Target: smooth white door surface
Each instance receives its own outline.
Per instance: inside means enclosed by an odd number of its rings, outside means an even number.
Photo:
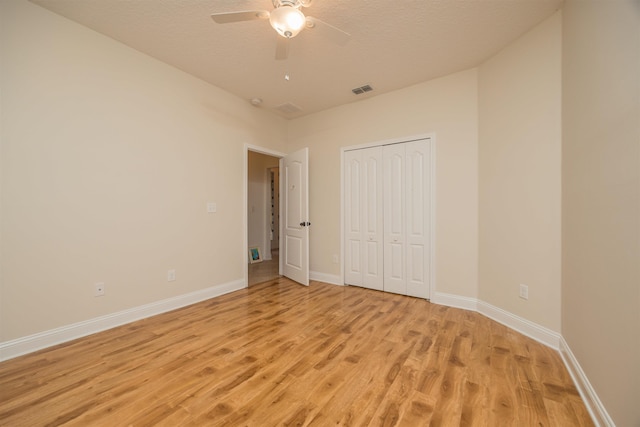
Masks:
[[[383,289],[383,247],[382,243],[383,229],[382,164],[382,147],[372,147],[374,148],[356,150],[345,152],[344,158],[345,236],[345,283],[379,290]]]
[[[281,244],[281,253],[284,276],[288,277],[297,282],[309,286],[309,228],[310,224],[308,216],[308,148],[304,148],[285,157],[281,161],[281,177],[282,187],[281,196],[283,204],[283,240]]]
[[[383,290],[383,182],[382,147],[373,147],[362,151],[362,163],[364,167],[362,183],[362,217],[363,221],[362,248],[362,269],[363,273],[362,286],[378,290]]]
[[[344,157],[344,188],[345,216],[344,220],[345,240],[344,251],[345,249],[345,259],[344,280],[346,284],[362,286],[362,216],[361,209],[362,205],[361,194],[361,181],[363,168],[362,161],[362,150],[346,151]]]
[[[383,146],[384,168],[383,174],[384,178],[384,291],[405,294],[407,290],[405,268],[406,264],[405,235],[406,226],[405,219],[406,174],[405,159],[405,148],[403,143]]]
[[[430,224],[430,199],[428,195],[430,172],[429,167],[430,163],[428,143],[424,141],[405,143],[405,157],[406,213],[405,217],[406,227],[405,231],[406,249],[406,291],[407,295],[424,298],[430,298],[429,274]]]

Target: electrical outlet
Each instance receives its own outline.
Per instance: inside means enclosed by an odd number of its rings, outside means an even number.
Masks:
[[[519,287],[519,294],[520,298],[527,300],[528,298],[528,286],[524,284],[520,284]]]
[[[339,262],[339,258],[337,254],[333,254],[333,255],[332,259],[334,264],[338,264]]]
[[[213,213],[217,212],[217,204],[214,202],[208,202],[207,205],[207,212],[209,213]]]
[[[94,283],[94,295],[95,297],[104,296],[105,294],[105,284],[104,282]]]
[[[169,269],[167,273],[167,281],[171,282],[176,280],[176,270],[174,269]]]

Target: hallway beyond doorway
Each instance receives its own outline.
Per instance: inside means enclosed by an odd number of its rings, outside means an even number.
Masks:
[[[278,273],[279,269],[279,249],[274,249],[271,253],[273,258],[259,263],[249,264],[248,269],[248,286],[250,286],[268,281],[280,277]]]

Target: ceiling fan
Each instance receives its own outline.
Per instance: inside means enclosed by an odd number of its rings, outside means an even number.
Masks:
[[[350,38],[350,34],[343,31],[314,17],[306,16],[302,13],[301,8],[310,6],[313,0],[272,0],[274,9],[270,11],[258,10],[216,13],[210,15],[216,23],[224,24],[243,21],[260,20],[268,19],[271,25],[281,37],[277,37],[276,54],[276,60],[286,59],[288,55],[288,41],[305,28],[314,29],[330,40],[340,45],[346,44]]]

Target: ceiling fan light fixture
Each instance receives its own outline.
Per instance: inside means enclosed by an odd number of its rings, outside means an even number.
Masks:
[[[286,5],[282,5],[270,13],[269,21],[271,25],[278,33],[284,37],[289,38],[295,37],[304,27],[306,22],[306,19],[304,15],[298,8]]]

